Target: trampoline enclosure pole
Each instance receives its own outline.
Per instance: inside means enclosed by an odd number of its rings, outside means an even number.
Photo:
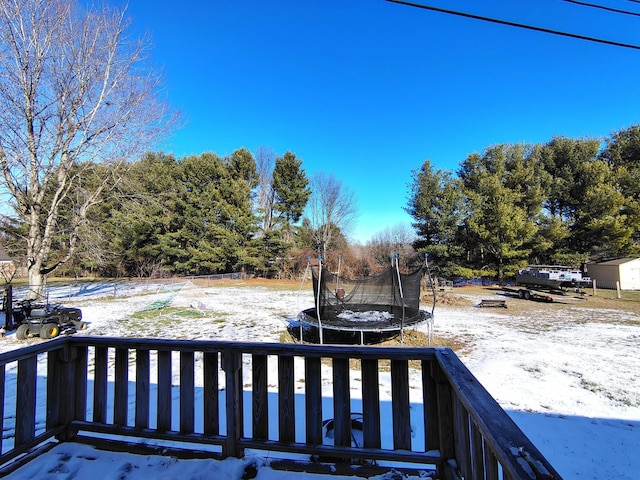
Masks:
[[[336,278],[336,289],[335,291],[337,296],[339,285],[340,274],[341,266],[341,255],[339,255],[338,258],[338,268]]]
[[[402,303],[402,310],[401,331],[401,343],[403,343],[404,328],[405,318],[405,305],[400,273],[399,270],[399,254],[395,253],[393,257],[395,259],[395,263],[398,281],[398,285],[400,296]]]
[[[316,310],[319,329],[319,340],[320,344],[323,344],[323,335],[321,319],[320,308],[321,281],[322,271],[322,258],[320,255],[318,258],[319,261],[318,264],[318,284],[317,289]]]
[[[436,293],[433,279],[432,278],[428,262],[428,253],[425,253],[425,266],[427,273],[432,292],[433,300],[430,319],[429,320],[429,337],[428,335],[429,347],[433,340],[433,331],[434,313],[436,301]]]
[[[311,265],[311,257],[309,256],[307,257],[308,261],[302,280],[298,293],[298,311],[299,309],[299,304],[301,292],[308,273],[310,271]],[[303,322],[299,320],[300,339],[300,343],[304,343],[303,338]]]

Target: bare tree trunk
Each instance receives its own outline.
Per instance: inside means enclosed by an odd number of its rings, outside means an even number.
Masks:
[[[259,182],[259,209],[262,216],[262,231],[265,232],[271,230],[273,217],[273,205],[275,194],[272,185],[272,177],[275,159],[275,154],[270,150],[265,147],[259,147],[256,153],[256,159]]]
[[[37,263],[31,266],[28,270],[28,281],[29,289],[25,297],[25,298],[30,299],[37,299],[41,297],[44,293],[46,285],[46,276],[41,273]]]

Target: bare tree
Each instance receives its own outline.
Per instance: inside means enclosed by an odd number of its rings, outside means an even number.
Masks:
[[[388,227],[375,234],[372,239],[367,244],[366,249],[378,265],[386,267],[390,264],[392,255],[399,254],[400,264],[403,271],[409,271],[416,260],[417,255],[415,250],[412,245],[415,239],[415,235],[408,225],[400,223],[393,226]]]
[[[118,181],[113,178],[96,178],[98,174],[111,176],[121,168],[96,169],[95,165],[104,162],[116,165],[136,157],[153,145],[153,141],[166,132],[175,119],[160,96],[161,79],[147,58],[150,44],[147,38],[134,39],[127,36],[128,21],[124,11],[105,7],[87,10],[72,0],[3,0],[0,4],[0,167],[16,213],[28,226],[26,245],[28,280],[35,293],[41,293],[45,287],[47,275],[71,258],[77,245],[79,228],[85,223],[92,206],[99,202],[106,188]],[[52,246],[64,212],[65,245],[56,245],[53,257]]]
[[[313,231],[314,241],[320,254],[326,258],[328,249],[338,234],[344,234],[348,232],[357,214],[357,204],[354,193],[332,174],[326,175],[321,172],[313,175],[311,179],[311,185],[312,191],[310,199],[310,220]]]
[[[273,172],[275,161],[275,154],[271,149],[261,146],[257,150],[255,155],[258,174],[258,207],[262,220],[262,232],[265,233],[271,229],[273,217],[273,206],[275,194],[272,184]]]

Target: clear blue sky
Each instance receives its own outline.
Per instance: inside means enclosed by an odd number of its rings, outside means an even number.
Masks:
[[[411,173],[429,159],[438,168],[453,170],[470,154],[497,143],[546,142],[556,135],[575,137],[601,137],[640,122],[640,51],[588,42],[469,19],[378,0],[317,0],[221,1],[129,0],[128,10],[135,32],[146,31],[154,38],[153,60],[164,68],[169,102],[182,111],[187,124],[157,149],[180,156],[211,151],[223,156],[242,146],[254,152],[260,146],[269,148],[279,155],[291,150],[301,159],[308,176],[319,171],[333,174],[357,195],[359,216],[350,237],[365,243],[377,231],[412,220],[405,212]],[[615,14],[558,0],[433,0],[425,4],[621,42],[640,44],[640,16]],[[602,4],[640,13],[640,4],[629,1],[591,0]]]

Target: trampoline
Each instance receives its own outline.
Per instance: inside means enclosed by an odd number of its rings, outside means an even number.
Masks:
[[[350,339],[365,344],[365,334],[376,343],[386,338],[402,335],[405,328],[417,326],[433,320],[433,307],[431,313],[420,309],[420,291],[425,268],[428,272],[428,264],[409,274],[400,273],[397,256],[393,256],[391,265],[380,274],[355,280],[344,279],[323,267],[320,260],[310,267],[312,274],[315,306],[302,311],[297,315],[297,325],[300,341],[304,341],[305,333],[323,344],[326,336],[331,343],[342,343]]]

